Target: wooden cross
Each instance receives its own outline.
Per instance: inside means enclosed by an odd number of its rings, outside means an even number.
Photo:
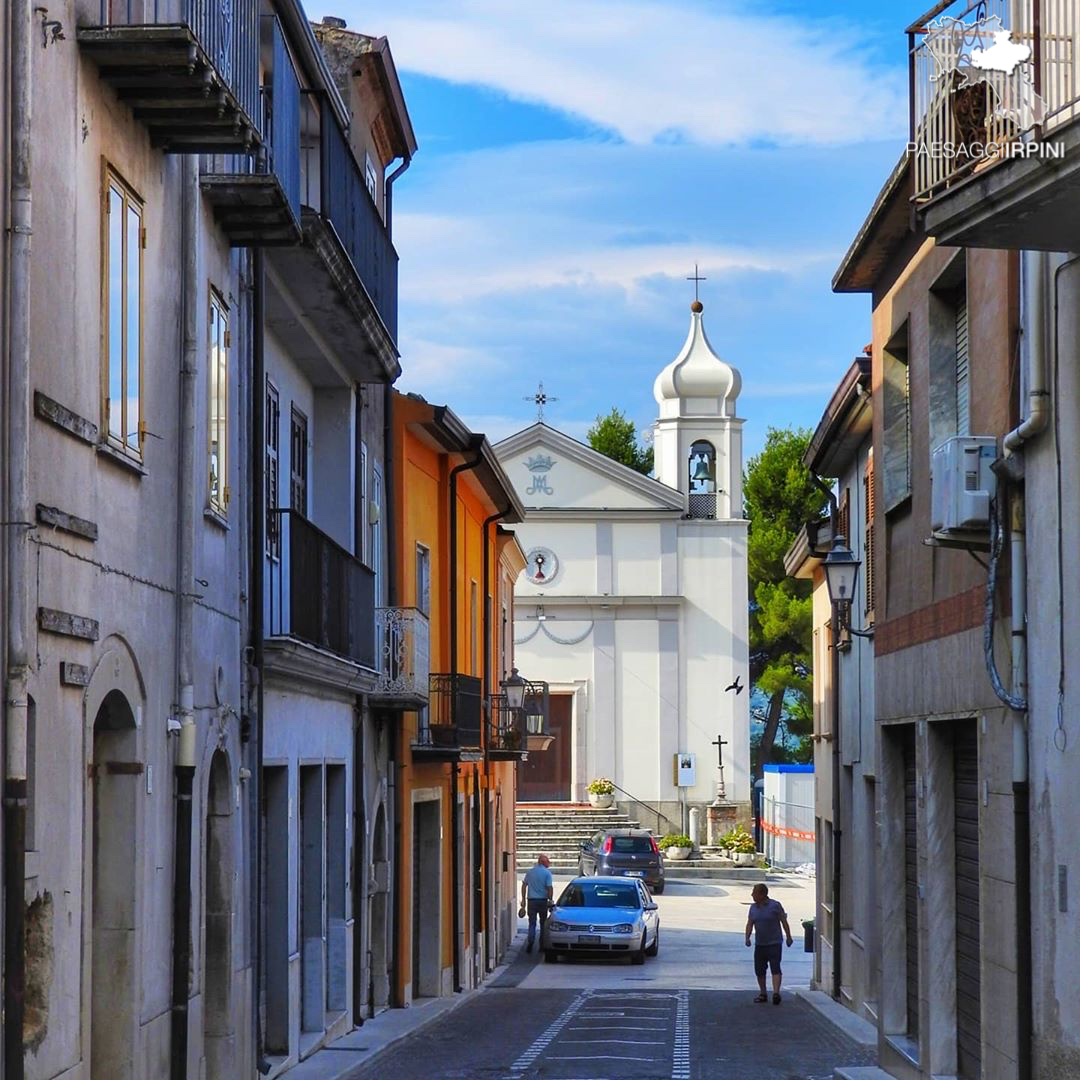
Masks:
[[[698,266],[695,262],[694,275],[686,278],[686,280],[695,282],[695,301],[699,300],[698,290],[700,281],[708,280],[707,278],[699,274]]]
[[[523,400],[534,403],[537,407],[537,418],[539,422],[543,422],[544,418],[544,409],[547,404],[558,402],[558,398],[550,395],[545,391],[542,381],[538,385],[538,391],[533,395],[524,397]]]

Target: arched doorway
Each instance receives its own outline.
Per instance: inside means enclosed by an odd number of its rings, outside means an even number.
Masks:
[[[235,1037],[232,1004],[232,922],[234,865],[232,788],[227,756],[221,749],[212,756],[207,795],[204,879],[205,917],[203,1017],[206,1080],[230,1080],[234,1077]]]
[[[376,815],[372,839],[372,859],[376,884],[371,899],[370,926],[371,940],[371,990],[370,997],[373,1009],[381,1009],[389,1006],[390,990],[388,964],[388,930],[389,866],[387,855],[386,823],[384,807],[380,805]]]
[[[94,719],[91,777],[92,788],[91,891],[91,1080],[129,1080],[134,1076],[135,992],[138,961],[136,949],[136,813],[142,767],[137,760],[137,730],[133,709],[124,694],[114,689],[103,698]]]

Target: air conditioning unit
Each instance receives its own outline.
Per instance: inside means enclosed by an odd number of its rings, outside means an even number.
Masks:
[[[965,534],[986,533],[989,529],[991,500],[996,492],[996,477],[991,467],[997,456],[997,441],[995,437],[972,436],[957,436],[947,440],[933,451],[931,472],[932,488],[931,526],[933,534],[948,538],[962,538]]]

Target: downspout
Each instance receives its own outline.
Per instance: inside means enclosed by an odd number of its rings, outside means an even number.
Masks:
[[[7,486],[6,525],[7,597],[3,819],[4,975],[3,979],[4,1039],[4,1075],[7,1080],[21,1080],[24,1075],[23,1027],[25,978],[25,834],[27,787],[27,727],[29,656],[28,640],[28,539],[31,522],[29,492],[30,308],[30,272],[32,205],[31,134],[32,104],[31,77],[32,4],[10,5],[10,152],[8,266],[10,316],[6,355],[7,397]]]
[[[183,344],[180,369],[179,452],[177,466],[177,632],[179,733],[175,764],[176,790],[173,904],[171,1054],[170,1080],[186,1080],[188,1049],[188,1008],[190,969],[193,785],[196,762],[196,727],[194,717],[193,637],[194,531],[193,494],[195,439],[195,385],[198,363],[198,244],[199,212],[198,157],[189,154],[182,159],[182,274]]]
[[[391,946],[388,950],[388,974],[390,985],[390,1002],[393,1007],[402,1007],[402,996],[398,988],[399,967],[398,948],[401,843],[400,808],[398,804],[397,761],[397,724],[392,720],[388,725],[388,802],[392,816],[390,825],[392,830],[392,858],[389,887],[390,937]],[[396,544],[394,448],[393,431],[393,407],[394,391],[392,383],[384,383],[383,436],[384,473],[382,519],[385,525],[386,540],[385,557],[388,607],[398,606],[397,572],[398,556]]]
[[[364,762],[365,746],[364,715],[362,706],[357,703],[354,707],[354,811],[355,823],[353,887],[353,1022],[358,1028],[364,1024],[364,993],[365,953],[363,927],[360,916],[363,910],[370,934],[370,924],[366,917],[367,886],[368,878],[366,859],[366,770]]]
[[[841,767],[840,655],[837,642],[838,614],[835,605],[832,612],[833,634],[831,665],[832,699],[831,708],[832,734],[832,802],[833,810],[832,833],[832,955],[831,993],[835,1000],[840,1001],[842,990],[842,858]],[[835,541],[839,524],[839,510],[837,497],[831,487],[817,474],[810,470],[810,479],[826,496],[829,502],[832,537]]]
[[[392,223],[393,183],[411,166],[411,156],[405,156],[398,167],[386,178],[384,186],[385,216],[385,226],[388,239],[392,240]]]
[[[507,516],[510,510],[509,505],[501,511],[488,516],[482,524],[483,553],[484,602],[481,618],[483,649],[484,694],[483,698],[486,720],[483,738],[486,746],[490,729],[490,708],[493,683],[491,668],[491,619],[493,603],[493,591],[491,585],[491,544],[489,538],[489,531],[492,524]],[[490,849],[491,859],[485,869],[482,881],[483,889],[483,929],[485,945],[490,941],[489,911],[495,872],[495,843],[485,844],[484,850],[485,860]],[[486,968],[490,972],[494,967],[494,955],[487,957]]]
[[[461,473],[476,468],[482,461],[483,436],[474,436],[467,448],[473,451],[472,457],[451,469],[449,477],[450,494],[449,547],[450,614],[450,670],[452,682],[456,682],[458,671],[458,596],[457,577],[458,555],[457,528],[457,479]],[[453,988],[455,993],[461,992],[461,956],[460,939],[462,931],[459,903],[461,886],[459,867],[460,842],[459,837],[460,814],[458,804],[459,762],[452,762],[451,789],[452,838],[451,843],[452,864],[451,868],[452,898]],[[457,721],[456,711],[457,695],[452,684],[452,705],[455,728]]]
[[[264,1075],[270,1071],[270,1063],[265,1059],[262,1020],[265,968],[263,889],[263,826],[262,801],[264,742],[264,662],[265,610],[264,595],[266,527],[265,450],[266,443],[265,352],[265,264],[263,248],[255,247],[251,249],[252,295],[251,459],[250,598],[250,643],[252,652],[251,679],[254,691],[254,762],[251,780],[251,813],[254,825],[254,841],[251,862],[251,888],[254,910],[254,1055],[257,1071]]]

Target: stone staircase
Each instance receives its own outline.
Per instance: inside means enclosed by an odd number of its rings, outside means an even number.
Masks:
[[[610,828],[641,828],[639,822],[617,808],[596,809],[586,805],[568,803],[564,804],[519,804],[516,809],[517,851],[517,870],[524,871],[535,863],[537,854],[545,852],[551,860],[551,869],[555,874],[577,874],[580,845],[600,830]]]

